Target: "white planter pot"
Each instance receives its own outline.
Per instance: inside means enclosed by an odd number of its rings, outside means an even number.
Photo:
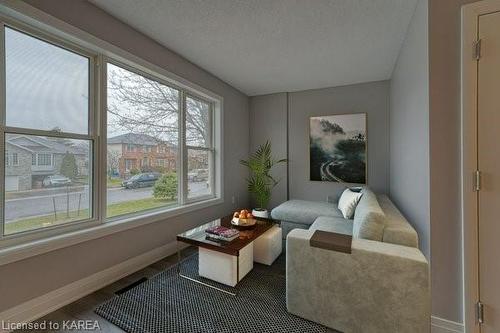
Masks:
[[[267,210],[266,209],[256,208],[257,209],[253,209],[252,214],[253,216],[263,218],[269,218],[269,214]]]

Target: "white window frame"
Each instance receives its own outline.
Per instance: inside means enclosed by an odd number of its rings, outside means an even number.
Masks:
[[[95,105],[96,95],[96,91],[97,53],[93,52],[53,35],[47,33],[30,25],[5,17],[0,17],[0,55],[2,68],[0,72],[0,84],[2,85],[6,81],[5,64],[5,29],[8,28],[19,32],[70,52],[79,55],[88,59],[89,63],[89,84],[88,88],[89,92],[88,117],[88,133],[84,134],[26,128],[10,126],[6,125],[6,106],[5,102],[6,92],[4,86],[0,89],[2,102],[0,106],[0,148],[3,150],[6,145],[6,137],[10,134],[16,134],[32,136],[53,137],[82,140],[89,142],[90,146],[90,160],[96,160],[95,142],[97,141],[97,133],[94,122],[96,109]],[[4,188],[5,184],[5,169],[3,166],[0,170],[0,196],[1,204],[0,227],[0,244],[11,239],[21,239],[26,235],[36,234],[41,231],[61,229],[70,224],[86,224],[91,225],[98,222],[97,215],[97,206],[95,205],[97,193],[94,189],[96,185],[95,168],[90,172],[90,183],[91,187],[89,195],[89,209],[91,213],[89,218],[76,221],[70,221],[57,225],[28,230],[6,235],[4,230],[5,208]],[[54,162],[53,154],[50,154],[50,165],[46,166],[53,166]],[[0,165],[5,165],[2,160],[5,156],[0,157]],[[37,154],[36,164],[39,165],[39,154]],[[12,164],[11,159],[13,158],[9,157],[9,164]]]
[[[183,122],[182,126],[183,130],[182,147],[183,147],[182,156],[183,154],[184,171],[182,175],[184,183],[183,194],[183,201],[189,203],[201,201],[213,198],[215,195],[214,187],[216,170],[215,156],[217,148],[215,147],[214,138],[214,129],[213,118],[214,107],[213,103],[191,92],[183,94],[183,110],[182,114]],[[200,101],[209,105],[209,115],[208,130],[209,134],[208,147],[187,145],[186,140],[186,124],[185,122],[187,110],[186,102],[187,98]],[[209,168],[208,166],[209,174],[209,181],[210,193],[205,195],[189,197],[188,184],[188,150],[195,150],[207,152],[209,156]]]
[[[107,73],[107,67],[108,63],[141,76],[147,79],[152,80],[176,90],[179,92],[178,138],[177,153],[177,174],[180,175],[179,180],[177,203],[174,207],[182,207],[186,205],[217,198],[217,193],[215,189],[216,177],[216,169],[215,157],[216,147],[214,131],[215,127],[213,123],[214,119],[214,106],[215,102],[197,94],[197,92],[177,85],[160,74],[146,71],[141,67],[135,64],[133,65],[122,62],[112,57],[104,57],[102,64],[102,71]],[[186,99],[188,97],[208,104],[210,108],[209,113],[209,126],[208,130],[210,134],[209,143],[209,147],[190,146],[186,145],[185,135],[186,131]],[[209,180],[211,193],[205,195],[189,198],[188,193],[188,168],[187,163],[188,149],[205,151],[209,152]],[[156,212],[160,212],[173,209],[171,208],[158,208],[121,216],[107,218],[107,220],[112,221],[128,216],[139,216],[149,211]],[[156,165],[146,156],[139,158],[139,167],[150,166]],[[143,153],[147,154],[150,146],[144,145],[141,148]],[[104,90],[102,94],[104,101],[108,97]],[[103,120],[103,127],[107,128],[107,120]],[[148,160],[149,164],[143,164],[146,157]],[[106,88],[107,80],[103,84],[103,89]]]
[[[164,68],[143,59],[51,16],[23,2],[6,0],[0,3],[0,19],[3,33],[3,24],[7,23],[19,30],[33,31],[37,37],[43,36],[45,40],[56,41],[56,45],[73,50],[83,50],[97,56],[94,60],[94,67],[90,74],[90,84],[94,85],[90,92],[91,107],[89,125],[94,125],[92,134],[95,138],[93,149],[94,153],[89,164],[93,174],[92,184],[94,189],[92,194],[94,219],[85,223],[73,222],[68,224],[0,237],[0,265],[37,255],[143,225],[164,221],[169,218],[193,211],[224,203],[223,170],[223,127],[224,101],[223,97],[207,89],[169,71]],[[128,65],[165,81],[170,86],[200,97],[213,103],[213,138],[215,150],[213,155],[214,163],[214,178],[213,197],[202,201],[190,202],[184,201],[181,206],[165,209],[146,211],[136,215],[132,214],[111,220],[105,220],[106,198],[106,144],[107,140],[106,125],[106,96],[102,93],[105,88],[106,74],[102,67],[106,58]],[[184,159],[181,153],[177,161],[177,170],[184,170]],[[45,131],[24,131],[20,134],[46,135]],[[49,136],[73,138],[67,133],[50,133]],[[4,78],[4,60],[2,55],[0,66],[0,78]],[[3,189],[0,193],[0,212],[3,217]],[[0,177],[0,188],[4,187],[5,177],[3,168]],[[0,146],[1,150],[5,150],[4,129]],[[4,89],[0,89],[0,100],[5,101]],[[4,45],[1,37],[0,51],[3,55]],[[0,225],[0,234],[3,235],[3,221]],[[0,164],[4,163],[4,156],[0,156]],[[186,194],[184,190],[181,199]],[[2,118],[6,115],[2,111]]]

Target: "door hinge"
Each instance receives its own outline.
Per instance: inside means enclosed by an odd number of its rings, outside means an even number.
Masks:
[[[473,56],[476,61],[480,60],[481,56],[481,49],[482,41],[483,40],[479,39],[478,40],[474,42],[473,47],[473,52],[474,52]]]
[[[474,183],[473,188],[474,186],[474,191],[480,191],[481,189],[481,171],[477,170],[474,173]]]
[[[482,302],[480,301],[479,300],[476,304],[476,317],[477,321],[479,324],[483,324],[484,322],[484,306]]]

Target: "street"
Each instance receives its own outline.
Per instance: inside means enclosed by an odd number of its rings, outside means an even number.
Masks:
[[[69,205],[69,211],[77,211],[79,206],[81,210],[89,208],[89,200],[88,189],[86,186],[83,191],[79,192],[64,193],[64,189],[58,194],[44,195],[38,191],[33,196],[6,200],[5,209],[5,223],[22,218],[53,214],[54,212],[54,202],[57,214],[65,214],[67,210],[67,205]],[[148,198],[152,198],[152,187],[134,189],[114,188],[108,189],[107,196],[107,203],[110,204]],[[191,194],[196,195],[197,193],[202,194],[207,190],[206,182],[198,182],[194,183],[190,183]]]

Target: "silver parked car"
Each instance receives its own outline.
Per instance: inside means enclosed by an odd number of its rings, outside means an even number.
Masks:
[[[62,175],[52,175],[44,178],[42,183],[44,187],[50,187],[67,186],[71,184],[71,180],[68,178]]]
[[[207,169],[193,169],[192,171],[188,172],[188,181],[199,182],[208,180],[209,174],[209,170]]]

